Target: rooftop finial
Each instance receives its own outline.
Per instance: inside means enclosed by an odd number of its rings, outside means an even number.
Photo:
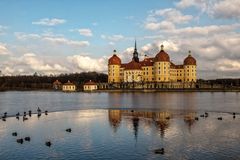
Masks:
[[[189,55],[190,57],[191,55],[191,50],[188,51]]]
[[[162,52],[164,49],[164,45],[162,43],[161,48]]]
[[[137,51],[137,47],[136,38],[135,39],[135,46],[134,50]]]

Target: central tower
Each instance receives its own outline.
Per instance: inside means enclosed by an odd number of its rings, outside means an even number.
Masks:
[[[132,60],[136,62],[139,62],[138,54],[137,49],[136,39],[135,42],[135,46],[133,54],[133,56]]]

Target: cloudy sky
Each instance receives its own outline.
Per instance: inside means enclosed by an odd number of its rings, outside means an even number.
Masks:
[[[0,13],[0,65],[1,75],[15,75],[32,74],[36,72],[40,74],[55,74],[88,71],[107,72],[107,60],[112,54],[113,49],[116,49],[123,62],[127,62],[131,59],[134,43],[134,39],[136,38],[141,59],[146,54],[154,57],[159,50],[161,44],[164,44],[165,51],[169,54],[172,61],[177,64],[183,63],[183,59],[188,55],[188,50],[192,50],[192,54],[197,60],[198,78],[219,78],[240,77],[240,0],[123,0],[119,1],[107,0],[90,0],[86,1],[74,0],[50,0],[33,1],[25,0],[1,0],[0,3],[1,8]]]

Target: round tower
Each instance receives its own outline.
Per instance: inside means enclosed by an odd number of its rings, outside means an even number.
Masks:
[[[169,82],[170,78],[170,60],[169,55],[164,51],[164,47],[165,46],[161,45],[161,49],[159,53],[155,56],[154,61],[154,69],[155,81],[158,82]]]
[[[108,83],[119,83],[120,81],[120,74],[121,60],[116,54],[116,50],[112,51],[114,52],[112,57],[109,58],[108,63]]]
[[[195,58],[191,56],[191,51],[189,51],[189,55],[184,59],[184,81],[187,82],[196,82],[197,78],[196,73],[196,60]]]

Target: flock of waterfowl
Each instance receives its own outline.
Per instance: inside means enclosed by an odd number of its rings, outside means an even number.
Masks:
[[[25,141],[29,141],[28,142],[32,139],[28,136],[24,138],[18,138],[16,141],[16,142],[21,144]],[[45,113],[45,115],[48,115],[48,111],[47,110],[43,112],[42,112],[40,108],[38,106],[37,113],[38,118],[40,117],[42,113]],[[164,154],[165,152],[164,148],[158,148],[160,149],[155,149],[154,152],[156,154]],[[206,118],[210,115],[208,114],[210,113],[206,112],[205,113],[200,115],[200,117],[205,118]],[[7,112],[5,112],[3,116],[0,118],[4,121],[6,121],[7,116]],[[27,116],[27,112],[24,112],[23,115],[23,121],[24,121],[28,120]],[[46,141],[45,144],[46,146],[50,147],[52,144],[52,142],[50,141]],[[17,137],[18,135],[18,133],[13,131],[12,136]],[[67,128],[65,131],[70,133],[71,131],[72,133],[72,129],[71,128]],[[28,116],[30,117],[32,116],[32,112],[30,109],[28,112]],[[20,114],[19,111],[16,115],[16,117],[19,121]],[[234,112],[232,114],[234,120],[236,117],[236,113]],[[223,120],[223,117],[217,117],[217,120]],[[197,121],[199,120],[199,117],[198,117],[193,118]],[[170,120],[170,117],[166,117],[166,119]],[[134,112],[132,109],[131,112]]]
[[[164,154],[165,152],[164,148],[158,148],[160,149],[155,149],[154,152],[156,154]],[[209,113],[208,112],[204,112],[206,113],[200,115],[200,117],[205,118],[209,117]],[[234,120],[236,117],[236,113],[234,112],[232,114]],[[217,117],[217,120],[221,120],[219,121],[223,120],[223,117]],[[195,116],[197,117],[193,118],[197,121],[199,120],[199,117]],[[165,119],[169,120],[170,118],[168,115]],[[130,112],[135,112],[133,110]]]
[[[31,140],[31,139],[28,135],[27,137],[21,138],[16,139],[16,142],[22,144],[23,144],[24,141],[30,142]],[[46,110],[47,111],[42,112],[40,108],[38,106],[37,113],[37,117],[39,118],[43,112],[45,115],[48,115],[48,111]],[[27,116],[27,112],[24,111],[23,114],[22,118],[24,122],[25,121],[28,120]],[[1,118],[3,120],[1,121],[6,121],[6,119],[8,116],[6,111]],[[46,141],[45,144],[46,146],[50,147],[52,144],[52,142],[50,141]],[[19,120],[21,115],[20,115],[19,111],[16,115],[16,119]],[[17,137],[18,135],[18,133],[17,132],[13,132],[12,135],[13,137]],[[71,131],[72,133],[72,129],[71,128],[67,128],[65,131],[70,133]],[[30,117],[32,116],[32,112],[30,109],[28,112],[28,116]]]
[[[205,113],[200,115],[200,117],[205,118],[206,118],[210,115],[208,114],[210,113],[206,112]],[[233,119],[237,118],[236,117],[236,113],[234,112],[231,114],[233,115]],[[223,117],[217,117],[217,120],[223,120]],[[199,118],[197,117],[195,117],[195,120],[199,120]]]

